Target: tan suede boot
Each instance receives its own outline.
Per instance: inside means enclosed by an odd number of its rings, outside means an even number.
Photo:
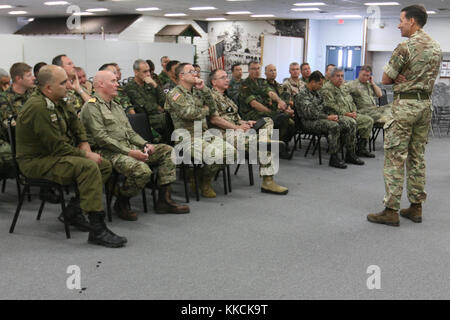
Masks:
[[[400,215],[405,218],[409,219],[414,222],[417,223],[421,223],[422,221],[422,207],[421,203],[412,203],[408,209],[401,209],[400,211]]]
[[[169,185],[163,185],[165,186],[160,186],[159,191],[159,196],[156,205],[155,212],[161,214],[166,213],[183,214],[191,212],[187,205],[182,205],[177,203],[171,199],[171,190]]]
[[[203,176],[201,182],[201,186],[200,188],[202,196],[206,198],[215,198],[216,196],[216,194],[211,184],[212,180],[212,177],[207,176]]]
[[[116,212],[121,219],[129,221],[134,221],[138,220],[138,216],[137,213],[133,212],[130,207],[130,205],[129,198],[121,196],[118,196],[115,202],[114,207],[115,212]]]
[[[279,185],[274,181],[273,176],[263,176],[263,182],[261,188],[261,192],[266,193],[268,193],[280,195],[286,195],[288,192],[288,188]]]
[[[384,224],[391,226],[395,226],[397,227],[400,225],[399,220],[399,216],[397,211],[389,208],[385,208],[382,212],[376,213],[370,213],[367,217],[368,221],[373,223]]]

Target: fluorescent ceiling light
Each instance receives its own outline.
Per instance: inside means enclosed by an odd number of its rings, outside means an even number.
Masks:
[[[436,12],[432,10],[428,11],[427,10],[427,14],[436,14]]]
[[[210,6],[205,6],[203,7],[192,7],[188,9],[194,11],[210,10],[216,10],[217,8]]]
[[[32,22],[36,19],[33,18],[30,18],[26,21],[31,22]]]
[[[157,11],[161,9],[154,7],[149,7],[147,8],[137,8],[136,11],[144,12],[145,11]]]
[[[100,12],[109,11],[109,9],[105,8],[91,8],[93,9],[88,9],[85,11],[90,12]]]
[[[9,11],[11,12],[7,12],[12,15],[16,15],[27,14],[27,11]]]
[[[186,16],[186,14],[184,13],[168,13],[163,16],[171,17]]]
[[[66,5],[70,4],[66,1],[47,1],[49,2],[44,2],[44,5],[52,6],[61,5]]]
[[[270,17],[274,17],[274,15],[270,14],[263,14],[259,15],[251,15],[251,17],[257,18]]]
[[[401,4],[397,2],[372,2],[370,3],[364,3],[364,5],[369,6],[396,6]]]
[[[219,18],[208,18],[205,20],[210,21],[224,21],[228,19],[221,17],[217,17]]]
[[[308,11],[319,11],[322,9],[316,8],[293,8],[290,10],[295,11],[301,11],[299,12]]]
[[[252,14],[251,12],[247,11],[236,11],[232,12],[228,12],[225,14],[234,15],[241,15]]]
[[[0,5],[0,9],[9,9],[13,7],[10,5]]]
[[[325,3],[321,2],[313,2],[309,3],[298,3],[292,4],[295,6],[322,6],[326,5]]]
[[[362,18],[362,16],[358,15],[337,15],[334,17],[339,18]]]

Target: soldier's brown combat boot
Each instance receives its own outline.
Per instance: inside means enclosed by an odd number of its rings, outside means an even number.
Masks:
[[[139,218],[138,217],[137,213],[131,211],[129,199],[128,197],[120,196],[118,196],[115,202],[114,207],[115,212],[116,212],[121,219],[129,221],[135,221]]]
[[[263,182],[261,188],[261,192],[266,193],[281,195],[286,195],[288,192],[288,188],[279,185],[274,181],[273,176],[263,176]]]
[[[421,203],[411,203],[410,207],[407,209],[401,209],[400,211],[400,215],[405,218],[409,219],[414,222],[417,223],[421,223],[422,221],[422,207]]]
[[[155,211],[160,214],[168,213],[181,214],[189,213],[191,211],[187,205],[182,205],[178,204],[171,199],[171,191],[169,185],[160,186],[159,193],[158,202],[157,200]]]
[[[399,220],[399,216],[397,211],[389,208],[385,208],[382,212],[376,213],[370,213],[367,217],[368,221],[373,223],[384,224],[397,227],[400,225]]]
[[[206,198],[215,198],[216,196],[216,194],[211,184],[212,180],[212,177],[206,176],[202,176],[201,186],[200,188],[202,196]]]

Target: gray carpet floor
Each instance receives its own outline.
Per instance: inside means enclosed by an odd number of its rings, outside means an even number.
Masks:
[[[450,265],[449,165],[450,138],[430,138],[427,150],[427,182],[428,200],[424,206],[424,222],[419,225],[403,218],[399,228],[370,224],[365,220],[368,212],[381,210],[384,187],[382,175],[383,160],[382,141],[377,142],[376,158],[367,160],[365,166],[351,166],[345,170],[327,167],[328,156],[324,154],[324,164],[320,166],[317,156],[305,158],[301,149],[292,161],[281,160],[281,168],[276,180],[290,189],[287,197],[262,194],[259,190],[259,177],[253,187],[249,186],[246,168],[242,168],[238,175],[232,177],[233,192],[224,196],[221,178],[215,184],[218,198],[190,202],[191,214],[178,216],[143,213],[141,196],[134,198],[132,204],[140,214],[138,222],[127,222],[115,217],[109,226],[115,232],[128,238],[129,242],[125,248],[111,249],[87,244],[87,234],[72,230],[72,239],[66,240],[63,226],[57,219],[59,206],[47,204],[41,221],[35,221],[39,200],[25,203],[14,234],[7,233],[16,205],[15,183],[8,182],[6,193],[0,195],[0,299],[416,299],[450,299],[449,269]],[[80,266],[82,290],[69,290],[65,284],[70,275],[66,272],[69,265]],[[366,283],[368,278],[367,267],[377,264],[381,271],[381,290],[368,290]],[[183,201],[182,183],[175,184],[175,199]],[[405,193],[402,207],[409,206]],[[151,208],[151,197],[148,191],[148,201]]]

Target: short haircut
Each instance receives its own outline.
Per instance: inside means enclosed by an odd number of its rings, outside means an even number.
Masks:
[[[170,72],[173,66],[178,64],[181,63],[177,60],[171,60],[171,61],[167,63],[166,68],[166,72]]]
[[[342,73],[344,72],[342,68],[335,67],[331,72],[330,76],[333,77],[338,73]]]
[[[309,66],[309,63],[305,62],[300,65],[300,70],[302,70],[304,66],[307,66],[305,65]]]
[[[293,66],[299,66],[299,63],[295,62],[291,62],[293,63],[290,63],[289,68]]]
[[[407,19],[409,19],[413,18],[420,27],[423,27],[427,22],[428,15],[424,6],[415,4],[417,5],[414,5],[408,6],[402,9],[401,12],[405,12],[405,15]]]
[[[83,70],[84,72],[84,69],[80,67],[74,67],[76,72],[79,72]]]
[[[372,73],[372,67],[369,65],[363,65],[360,69],[360,71],[366,71]]]
[[[197,64],[193,64],[193,67],[195,68],[199,68],[201,67]]]
[[[333,64],[328,64],[326,67],[326,72],[330,66],[335,67],[337,66]]]
[[[213,80],[216,80],[214,79],[218,71],[224,71],[221,69],[214,69],[216,70],[211,71],[209,75],[209,80],[211,84]]]
[[[250,61],[248,64],[248,68],[252,67],[251,66],[251,65],[256,64],[260,65],[261,64],[257,61],[253,60],[254,61]]]
[[[146,59],[147,64],[149,65],[150,69],[151,72],[155,70],[155,66],[152,60],[148,59],[147,61]]]
[[[62,57],[67,57],[67,55],[66,54],[63,54],[59,55],[53,58],[52,63],[54,65],[61,66],[63,65],[62,61]]]
[[[240,63],[236,63],[232,65],[231,68],[231,72],[234,72],[234,70],[236,67],[242,65]]]
[[[105,70],[110,66],[116,67],[118,65],[114,63],[107,63],[105,64],[104,64],[100,67],[98,71],[103,71]]]
[[[138,71],[140,70],[140,66],[142,63],[147,64],[147,62],[145,60],[141,59],[137,59],[133,64],[133,69],[134,71]]]
[[[0,69],[0,78],[5,77],[9,77],[9,75],[7,71],[1,68]]]
[[[40,71],[37,77],[37,86],[41,89],[53,79],[53,73],[51,68],[44,66]]]
[[[43,66],[47,65],[48,64],[44,62],[40,62],[36,64],[35,65],[33,69],[33,72],[35,76],[36,78],[40,70]]]
[[[319,71],[317,70],[313,72],[312,72],[309,78],[309,81],[319,82],[323,79],[325,78],[323,74]]]
[[[18,77],[23,78],[24,74],[32,70],[32,67],[25,63],[19,62],[13,64],[10,69],[10,75],[13,82],[14,82],[16,77]]]
[[[181,63],[176,67],[175,71],[175,75],[177,79],[179,79],[179,75],[183,72],[185,66],[190,65],[192,64],[188,63]]]
[[[162,56],[160,59],[161,64],[163,60],[163,59],[168,58],[168,56]]]
[[[114,66],[117,67],[118,67],[118,64],[114,62],[110,63],[109,64]]]

